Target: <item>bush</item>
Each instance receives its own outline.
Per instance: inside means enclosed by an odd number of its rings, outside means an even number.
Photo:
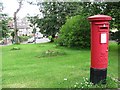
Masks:
[[[19,36],[20,43],[21,42],[23,42],[28,40],[30,38],[27,36]]]
[[[87,17],[81,15],[77,15],[77,16],[72,17],[68,19],[67,20],[65,24],[61,27],[59,37],[56,42],[60,45],[62,46],[73,47],[86,48],[90,47],[90,27],[89,23],[87,19]]]

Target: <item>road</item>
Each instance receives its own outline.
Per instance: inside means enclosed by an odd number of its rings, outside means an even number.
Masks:
[[[36,39],[36,43],[46,43],[51,41],[47,38],[42,38],[40,39]],[[5,46],[12,45],[12,42],[7,43],[9,44],[3,45],[0,44],[0,46]],[[35,44],[33,43],[28,43],[28,41],[20,43],[23,44]]]
[[[41,39],[36,39],[36,43],[44,43],[49,42],[51,41],[47,38],[43,38]]]

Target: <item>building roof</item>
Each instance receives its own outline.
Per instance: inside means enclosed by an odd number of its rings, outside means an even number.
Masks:
[[[29,23],[26,19],[19,19],[17,22],[17,28],[20,29],[29,29],[30,28]],[[9,22],[9,27],[12,28],[14,28],[14,22],[12,21]]]

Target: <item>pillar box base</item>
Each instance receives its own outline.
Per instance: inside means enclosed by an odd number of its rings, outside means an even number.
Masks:
[[[107,72],[107,68],[105,69],[98,69],[90,68],[90,82],[92,82],[94,84],[103,83],[101,84],[106,84],[106,80]]]

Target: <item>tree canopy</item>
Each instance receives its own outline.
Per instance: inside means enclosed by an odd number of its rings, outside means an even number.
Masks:
[[[40,12],[44,13],[43,14],[43,18],[39,19],[38,22],[37,22],[41,32],[47,35],[50,35],[55,36],[56,33],[59,32],[59,28],[60,29],[62,25],[64,25],[67,18],[68,17],[70,17],[78,14],[78,10],[81,10],[76,8],[81,7],[80,4],[82,3],[71,2],[73,3],[69,2],[41,2],[43,3],[39,3],[40,8]]]
[[[1,36],[0,34],[1,38],[6,38],[8,35],[9,30],[8,25],[8,21],[11,19],[6,15],[8,14],[1,14],[2,18],[0,22],[1,27],[0,32]]]
[[[119,22],[120,22],[119,18],[120,14],[119,16],[120,8],[120,2],[57,2],[59,1],[53,2],[39,2],[38,0],[37,4],[39,7],[40,12],[42,12],[43,16],[41,19],[37,19],[36,22],[39,28],[40,28],[40,32],[46,35],[52,35],[54,37],[56,33],[60,31],[61,26],[65,24],[67,18],[69,18],[73,16],[80,15],[86,16],[90,16],[98,14],[102,14],[109,15],[114,19],[111,22],[111,28],[117,28],[119,31],[120,26]]]

